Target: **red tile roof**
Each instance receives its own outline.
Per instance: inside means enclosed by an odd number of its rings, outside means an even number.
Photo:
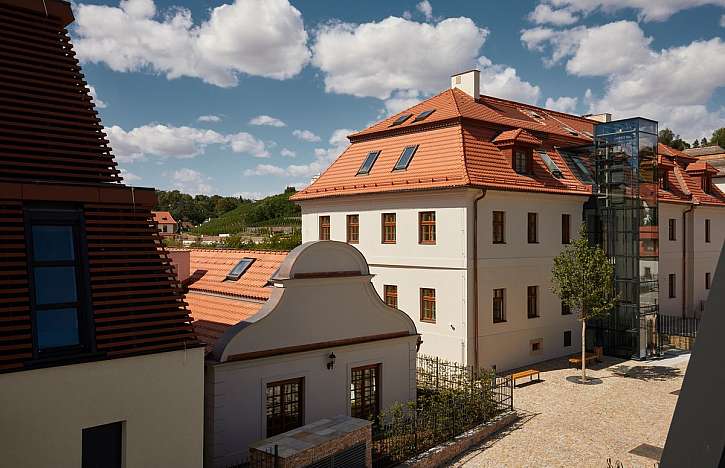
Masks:
[[[173,217],[170,212],[166,211],[153,211],[152,213],[154,217],[154,221],[158,224],[177,224],[176,220]]]
[[[541,140],[535,137],[525,130],[519,128],[514,130],[510,130],[502,132],[492,140],[493,143],[498,144],[505,144],[509,143],[514,144],[519,142],[536,146],[540,146],[543,142]]]
[[[192,324],[198,338],[211,346],[229,327],[247,319],[257,313],[262,306],[264,302],[254,302],[232,298],[227,296],[223,297],[192,291],[186,295],[186,300],[189,306],[193,320]]]

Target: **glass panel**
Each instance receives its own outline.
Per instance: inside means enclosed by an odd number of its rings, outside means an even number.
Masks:
[[[70,226],[45,226],[37,225],[32,227],[33,247],[33,256],[35,261],[55,261],[74,260],[73,228]]]
[[[435,109],[431,109],[433,110],[427,110],[419,114],[413,121],[414,122],[416,122],[421,121],[425,119],[435,111]]]
[[[246,271],[252,263],[253,263],[254,259],[244,258],[238,262],[228,274],[226,279],[231,279],[235,280],[240,278]]]
[[[73,308],[41,310],[36,312],[37,337],[39,349],[43,349],[80,344],[79,337],[77,313],[77,309]]]
[[[416,151],[418,146],[417,145],[413,146],[409,146],[404,149],[399,159],[394,168],[394,170],[399,170],[406,169],[411,162],[412,158]]]
[[[369,173],[373,166],[376,160],[380,153],[380,151],[375,151],[369,153],[358,171],[358,174],[365,174]]]
[[[400,116],[390,125],[393,126],[399,125],[401,124],[407,120],[413,114],[404,114]]]
[[[33,269],[34,273],[34,281],[36,303],[40,305],[49,304],[69,303],[77,301],[76,286],[76,271],[74,266],[60,266],[58,267],[36,267]]]

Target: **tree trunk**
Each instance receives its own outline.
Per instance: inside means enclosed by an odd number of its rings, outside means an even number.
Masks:
[[[582,378],[582,382],[587,382],[586,369],[586,347],[585,338],[586,324],[586,320],[582,320],[581,337],[581,362]]]

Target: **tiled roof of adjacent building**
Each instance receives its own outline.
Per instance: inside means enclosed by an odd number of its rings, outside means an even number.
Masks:
[[[166,211],[154,211],[152,212],[154,220],[157,224],[177,224],[176,220],[173,217],[170,212]]]
[[[712,155],[725,155],[725,149],[717,145],[711,145],[702,147],[685,149],[683,152],[689,156],[698,157]]]

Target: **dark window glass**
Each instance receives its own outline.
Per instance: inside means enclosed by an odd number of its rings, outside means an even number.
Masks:
[[[706,244],[711,242],[711,229],[710,231],[711,225],[711,220],[709,219],[705,219],[705,240]]]
[[[570,347],[572,343],[572,332],[570,331],[564,331],[564,347]]]
[[[435,289],[427,288],[421,288],[420,291],[421,301],[421,305],[420,320],[426,322],[436,322],[436,293]]]
[[[70,226],[49,226],[35,225],[33,228],[33,242],[34,248],[33,255],[33,259],[37,261],[51,261],[74,260],[75,256],[73,228]]]
[[[505,243],[505,225],[504,212],[500,211],[493,211],[493,219],[492,226],[493,234],[492,232],[493,243]]]
[[[669,274],[668,281],[668,289],[669,295],[668,293],[669,298],[675,298],[676,296],[676,278],[675,274]]]
[[[48,266],[42,267],[38,266],[33,269],[34,276],[35,296],[36,304],[40,305],[44,305],[56,303],[69,303],[77,301],[76,284],[76,270],[75,266]]]
[[[493,289],[493,322],[495,323],[506,322],[505,309],[505,289]]]
[[[538,286],[527,286],[527,314],[528,318],[535,318],[539,317],[538,308]]]
[[[544,162],[547,168],[552,175],[557,178],[565,178],[562,172],[556,164],[547,153],[543,150],[539,150],[538,152],[540,156]]]
[[[75,308],[63,308],[59,309],[54,309],[38,310],[36,314],[37,340],[39,348],[44,349],[61,347],[75,345],[79,343],[80,335],[78,325],[78,310]]]
[[[304,403],[303,396],[304,378],[297,378],[284,381],[269,383],[266,387],[266,408],[267,438],[291,430],[304,425],[304,418],[303,409]]]
[[[359,241],[359,215],[347,215],[347,242],[353,244],[357,244]]]
[[[412,114],[408,114],[410,113],[406,114],[403,114],[398,117],[390,126],[395,126],[399,125],[403,123],[409,118],[410,118]]]
[[[428,212],[419,212],[419,244],[436,244],[436,227],[435,212],[430,211]]]
[[[528,218],[528,243],[538,243],[538,217],[537,213],[528,213],[527,220]]]
[[[668,224],[668,238],[671,242],[676,240],[676,219],[669,219]]]
[[[705,289],[710,289],[711,283],[711,274],[710,272],[706,272],[705,275]]]
[[[330,216],[319,216],[319,240],[330,240]]]
[[[353,368],[351,372],[350,397],[351,407],[351,416],[362,419],[373,420],[379,415],[380,411],[379,399],[380,377],[380,363],[375,365]]]
[[[526,174],[529,172],[528,155],[527,151],[522,149],[514,149],[514,169],[516,173],[522,174]]]
[[[384,285],[384,295],[385,303],[390,306],[396,308],[398,307],[398,303],[397,286],[395,285]]]
[[[570,216],[569,214],[568,214],[562,214],[561,225],[561,244],[570,244],[571,240]]]
[[[381,151],[374,151],[369,153],[361,166],[356,174],[368,174],[371,170],[377,159]]]
[[[392,244],[396,243],[396,213],[382,213],[382,243]]]
[[[256,259],[250,258],[243,258],[233,267],[227,275],[226,278],[230,280],[238,280],[248,269],[254,261]]]
[[[114,423],[88,428],[82,430],[82,468],[121,468],[123,465],[123,422]]]
[[[394,170],[403,170],[407,169],[416,151],[417,151],[418,145],[414,145],[412,146],[408,146],[404,149],[394,167]]]
[[[561,304],[561,314],[564,315],[569,315],[572,313],[570,307],[566,302],[562,301]]]
[[[424,111],[417,115],[413,121],[414,122],[422,121],[432,114],[435,110],[436,109],[430,109],[432,110],[428,110]]]

